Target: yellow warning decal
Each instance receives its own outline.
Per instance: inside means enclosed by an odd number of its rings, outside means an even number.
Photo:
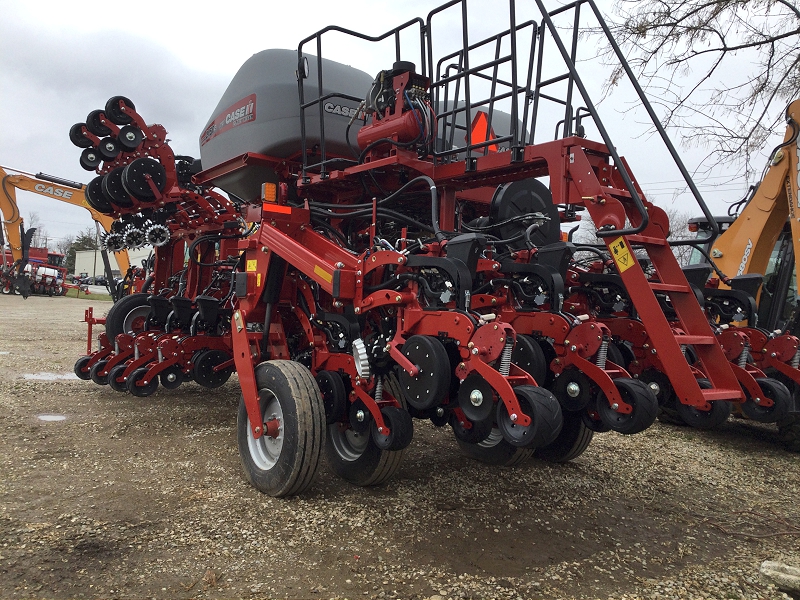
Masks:
[[[619,272],[621,273],[631,267],[636,259],[634,255],[632,254],[623,237],[620,237],[611,243],[610,248],[613,259],[617,266]]]
[[[326,271],[320,266],[316,265],[314,269],[314,273],[320,277],[328,283],[332,283],[332,275]]]
[[[257,275],[256,286],[259,287],[261,286],[261,273],[257,273]]]
[[[249,272],[253,272],[257,271],[257,260],[247,260],[246,265],[246,271]]]

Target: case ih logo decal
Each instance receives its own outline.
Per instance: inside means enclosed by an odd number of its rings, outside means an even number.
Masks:
[[[328,102],[324,104],[324,111],[328,113],[333,114],[341,115],[347,117],[352,118],[358,113],[358,109],[342,105],[331,103],[333,102]]]
[[[52,186],[48,186],[44,184],[36,184],[34,187],[35,190],[41,193],[52,195],[56,197],[62,197],[66,199],[71,199],[73,192],[56,187]]]
[[[208,141],[221,134],[227,131],[243,124],[255,121],[256,115],[256,94],[251,94],[223,111],[205,131],[200,138],[200,146],[205,145]]]

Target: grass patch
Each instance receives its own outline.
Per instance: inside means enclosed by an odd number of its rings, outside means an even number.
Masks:
[[[110,294],[100,294],[92,293],[86,294],[81,292],[77,289],[68,289],[64,297],[79,298],[90,300],[105,302],[111,302],[112,300]]]

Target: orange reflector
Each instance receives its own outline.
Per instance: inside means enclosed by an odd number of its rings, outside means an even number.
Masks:
[[[273,183],[263,183],[262,186],[262,198],[264,202],[276,202],[277,198],[277,184]]]
[[[690,232],[697,232],[699,229],[698,224],[696,223],[689,223],[687,227]]]
[[[471,135],[472,143],[474,144],[496,139],[496,136],[493,130],[488,128],[488,113],[479,110],[478,112],[473,120],[471,128]],[[490,152],[497,152],[499,147],[495,144],[492,144],[487,147]]]
[[[279,205],[268,202],[262,203],[262,211],[284,214],[291,214],[292,209],[288,206]]]

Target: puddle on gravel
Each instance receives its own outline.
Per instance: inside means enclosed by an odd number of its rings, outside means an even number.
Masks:
[[[48,422],[54,422],[63,421],[67,418],[65,415],[51,414],[40,414],[42,415],[37,415],[37,419]]]
[[[78,380],[79,378],[73,373],[63,373],[39,372],[41,373],[23,374],[22,377],[27,380],[45,381],[68,380]]]

